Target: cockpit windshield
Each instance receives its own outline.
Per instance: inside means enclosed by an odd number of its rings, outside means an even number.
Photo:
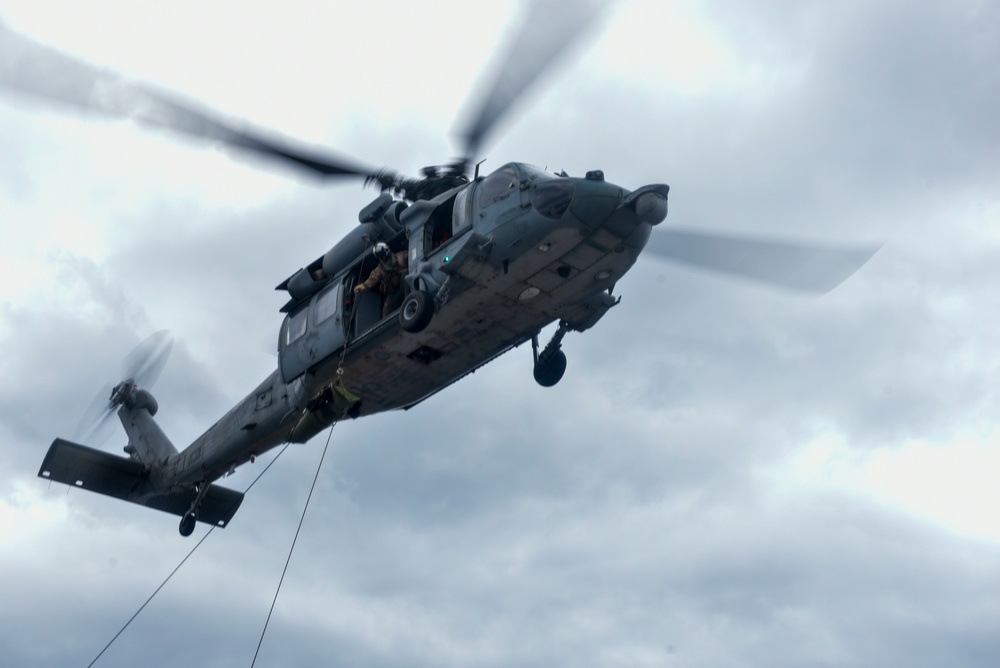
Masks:
[[[548,218],[557,219],[561,218],[570,205],[575,188],[574,181],[570,178],[553,175],[527,164],[517,164],[523,180],[534,186],[531,195],[531,203],[537,212]]]
[[[548,180],[560,178],[541,169],[531,165],[523,163],[516,163],[516,166],[522,175],[522,180],[533,181]]]
[[[485,178],[478,189],[480,206],[484,209],[507,198],[512,193],[518,191],[528,191],[525,196],[530,197],[530,205],[543,216],[553,219],[560,219],[567,210],[572,200],[575,189],[575,183],[573,179],[563,176],[558,176],[524,163],[509,163]]]
[[[480,198],[481,206],[486,207],[498,201],[513,191],[517,190],[519,181],[517,172],[513,165],[507,165],[486,177],[480,187]]]

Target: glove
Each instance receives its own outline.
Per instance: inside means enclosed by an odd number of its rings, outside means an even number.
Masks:
[[[366,286],[364,284],[360,284],[354,287],[354,294],[356,295],[367,290]]]

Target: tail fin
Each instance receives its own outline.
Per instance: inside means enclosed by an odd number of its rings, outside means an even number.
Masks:
[[[166,494],[155,492],[148,480],[148,469],[140,462],[57,438],[49,448],[39,471],[39,477],[77,487],[163,511],[183,517],[190,508],[197,495],[194,489]],[[218,485],[211,485],[199,507],[198,520],[221,527],[227,526],[242,503],[244,494]]]

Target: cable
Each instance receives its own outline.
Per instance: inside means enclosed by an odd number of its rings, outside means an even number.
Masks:
[[[264,469],[251,483],[244,492],[244,495],[248,493],[267,471],[271,467],[290,445],[290,443],[286,443],[275,457],[271,460]]]
[[[263,629],[250,668],[254,667],[275,606],[276,602],[278,596],[300,533],[309,504],[318,479],[321,468],[331,440],[333,430],[337,423],[335,421],[328,432],[328,437],[318,464],[306,502],[285,563],[283,571],[276,589],[268,615]]]
[[[108,643],[88,665],[87,668],[91,668],[126,629],[167,583],[180,568],[187,561],[214,530],[217,526],[213,525],[190,551],[130,618]],[[252,482],[244,492],[244,496],[247,493],[277,460],[284,452],[290,444],[286,443],[285,445]]]
[[[87,668],[91,668],[104,653],[125,630],[155,596],[167,583],[194,552],[214,530],[215,526],[213,525],[191,550],[159,586],[129,619],[94,659],[90,663]]]

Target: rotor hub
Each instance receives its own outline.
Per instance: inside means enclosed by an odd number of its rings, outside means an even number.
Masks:
[[[133,379],[129,378],[121,382],[113,388],[109,400],[111,407],[116,408],[121,405],[126,403],[132,396],[137,387]]]

